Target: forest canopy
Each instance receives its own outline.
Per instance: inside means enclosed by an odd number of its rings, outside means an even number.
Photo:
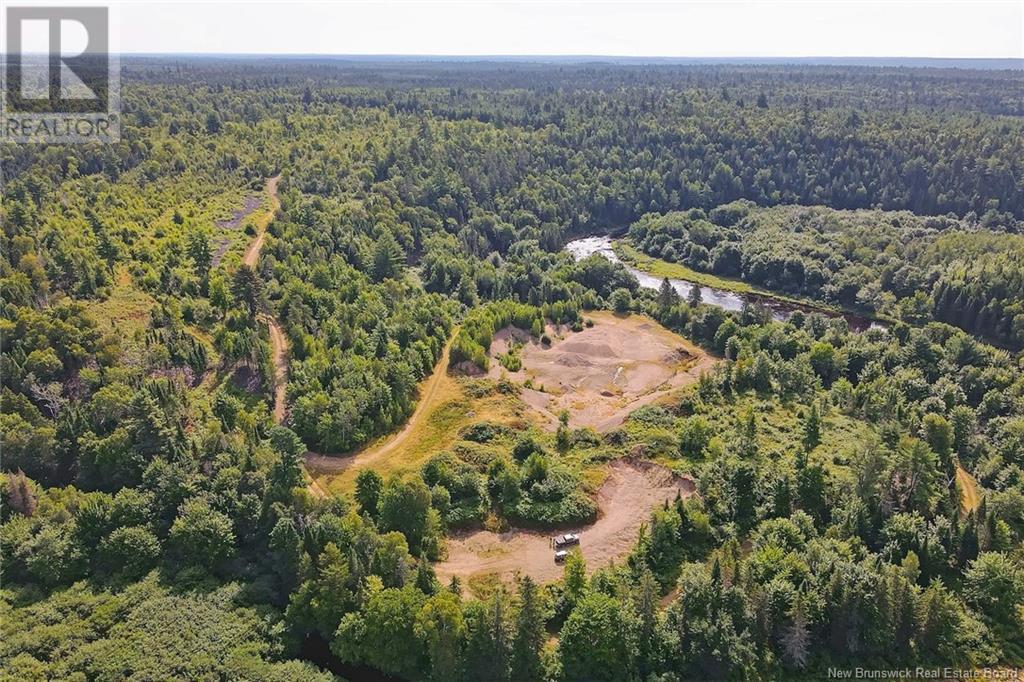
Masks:
[[[5,679],[325,679],[374,671],[407,680],[642,680],[799,678],[839,665],[1024,665],[1024,243],[1024,82],[1016,71],[852,67],[373,62],[130,57],[124,59],[122,140],[108,146],[3,146],[0,263],[0,551],[4,558],[0,668]],[[514,348],[491,363],[489,348],[500,330],[518,328],[523,343],[550,344],[549,328],[580,334],[602,309],[660,324],[711,353],[714,367],[664,401],[642,407],[608,432],[573,427],[562,414],[549,429],[466,414],[455,439],[403,470],[359,469],[351,495],[326,492],[309,479],[303,457],[352,455],[407,423],[427,378],[451,371],[462,391],[518,409],[525,384],[480,375],[520,369]],[[622,560],[596,568],[571,552],[559,581],[439,581],[434,569],[453,530],[525,527],[552,533],[598,517],[597,483],[617,460],[643,461],[694,480],[694,494],[656,506]],[[629,269],[596,254],[577,262],[563,247],[573,238],[612,232],[641,255],[827,308],[776,320],[758,304],[731,312],[676,292],[643,288]],[[885,327],[851,332],[838,307],[885,318]]]

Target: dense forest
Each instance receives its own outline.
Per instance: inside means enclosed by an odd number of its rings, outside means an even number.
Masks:
[[[1024,666],[1024,245],[1024,84],[1018,72],[879,68],[220,60],[125,58],[123,140],[109,146],[4,146],[0,247],[0,434],[2,441],[0,672],[4,679],[333,679],[309,646],[328,646],[333,668],[355,679],[369,669],[401,679],[600,680],[764,679],[814,677],[830,666]],[[420,382],[436,372],[488,369],[487,350],[497,332],[512,325],[544,344],[546,322],[579,332],[598,309],[649,316],[721,360],[673,400],[640,408],[615,430],[511,428],[481,419],[403,476],[360,470],[353,495],[324,494],[302,469],[306,452],[346,455],[401,427],[416,407]],[[568,555],[562,580],[484,589],[434,575],[451,530],[483,527],[556,529],[597,517],[591,472],[625,457],[656,461],[696,480],[696,494],[655,509],[624,559],[590,573],[578,553]],[[892,317],[891,327],[854,334],[842,320],[800,313],[778,322],[756,305],[734,312],[641,286],[625,268],[596,255],[577,262],[561,249],[571,237],[627,228],[630,245],[651,256],[779,292]],[[278,320],[288,343],[285,419],[273,419],[275,368],[268,319]],[[508,380],[460,379],[476,395],[514,403],[521,388]],[[266,237],[254,267],[244,257],[255,236]],[[265,184],[278,175],[279,211]],[[511,372],[519,361],[512,351],[498,360]]]

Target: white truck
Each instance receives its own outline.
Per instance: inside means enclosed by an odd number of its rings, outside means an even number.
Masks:
[[[580,535],[573,533],[567,533],[554,537],[552,540],[552,544],[555,549],[560,549],[580,544]]]

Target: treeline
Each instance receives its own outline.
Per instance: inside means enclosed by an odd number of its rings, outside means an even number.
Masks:
[[[273,72],[256,70],[246,58],[173,58],[132,56],[122,61],[124,82],[193,87],[198,82],[210,84],[214,93],[224,88],[251,89],[286,88],[303,89],[303,102],[309,104],[324,96],[323,92],[342,85],[348,89],[330,97],[344,104],[371,107],[421,108],[423,89],[448,90],[449,104],[441,111],[445,117],[478,117],[516,124],[519,120],[510,116],[540,115],[546,108],[529,106],[548,93],[559,91],[594,91],[605,95],[629,87],[658,92],[672,87],[736,93],[740,102],[753,106],[761,92],[787,105],[797,104],[808,90],[818,94],[809,100],[812,105],[887,110],[974,111],[996,115],[1021,116],[1019,73],[1013,69],[937,68],[819,65],[717,64],[638,64],[566,60],[558,64],[504,60],[486,61],[380,61],[356,59],[305,60],[265,58],[260,61]],[[387,77],[389,88],[380,88],[381,78]],[[492,94],[486,99],[475,95],[481,90]]]
[[[546,304],[540,307],[508,301],[495,302],[477,308],[467,314],[453,342],[450,357],[450,365],[455,366],[467,362],[484,371],[490,367],[488,353],[495,333],[508,327],[528,332],[538,341],[548,338],[545,332],[547,322],[574,326],[576,332],[583,328],[578,305],[571,300],[566,302],[558,301]]]

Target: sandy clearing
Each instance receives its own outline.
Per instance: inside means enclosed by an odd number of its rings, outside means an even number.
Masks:
[[[608,476],[598,493],[600,513],[598,521],[574,530],[582,535],[580,548],[590,571],[621,559],[632,549],[641,525],[648,522],[650,513],[655,507],[681,494],[688,497],[696,489],[692,480],[677,476],[664,467],[641,460],[617,460],[608,467]],[[445,582],[457,575],[464,582],[475,576],[496,574],[505,582],[512,581],[517,574],[530,576],[541,583],[558,579],[563,574],[563,566],[554,563],[550,537],[557,533],[526,530],[514,530],[499,534],[482,529],[456,535],[448,539],[448,558],[434,565],[438,578]]]
[[[957,464],[956,469],[956,478],[961,490],[961,509],[965,514],[973,511],[977,509],[980,503],[980,495],[977,482],[971,474],[964,469],[961,465]]]
[[[568,411],[570,427],[588,426],[603,432],[620,426],[632,411],[661,399],[677,389],[697,381],[701,373],[714,365],[716,360],[684,338],[666,329],[650,318],[640,315],[621,316],[606,312],[595,312],[587,315],[595,325],[575,333],[564,327],[548,326],[547,332],[553,342],[547,347],[519,330],[505,329],[496,334],[489,352],[492,359],[489,375],[495,379],[504,375],[521,385],[529,380],[534,388],[522,388],[522,398],[542,416],[553,429],[562,410]],[[506,353],[513,342],[520,344],[521,370],[509,373],[497,360],[498,354]]]

